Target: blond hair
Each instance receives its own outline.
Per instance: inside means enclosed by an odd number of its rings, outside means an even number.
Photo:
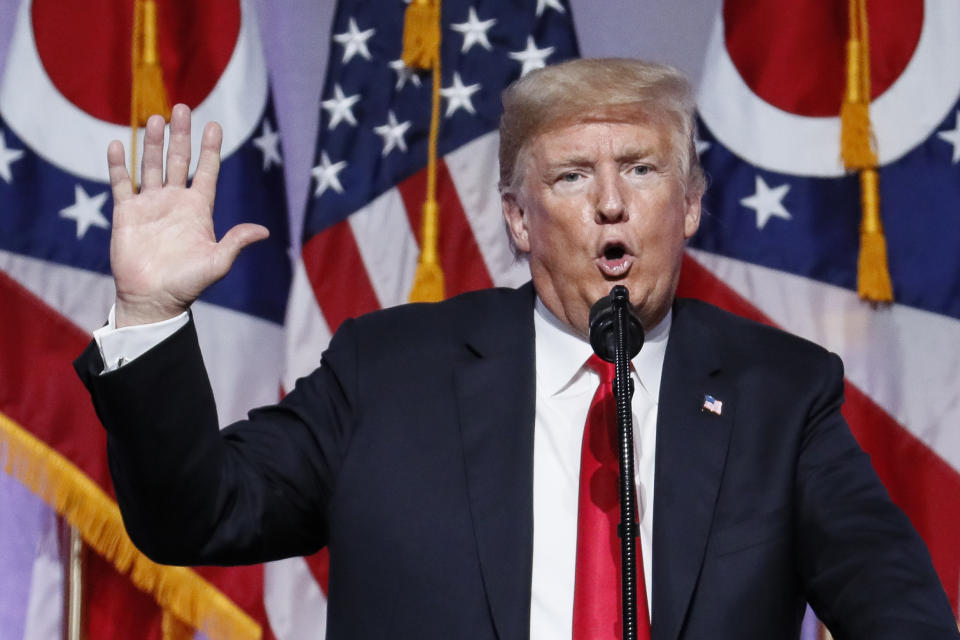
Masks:
[[[523,176],[523,157],[531,141],[550,127],[607,118],[611,114],[631,113],[636,116],[661,120],[670,127],[673,149],[687,192],[699,197],[705,188],[705,178],[695,147],[695,104],[690,83],[682,72],[668,65],[618,58],[603,59],[576,59],[534,71],[512,83],[502,94],[504,110],[500,123],[500,188],[503,193],[519,189]]]

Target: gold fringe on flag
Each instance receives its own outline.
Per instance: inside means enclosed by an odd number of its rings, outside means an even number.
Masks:
[[[180,620],[168,610],[164,610],[162,615],[161,626],[162,640],[192,640],[195,634],[193,628]]]
[[[860,171],[862,217],[860,231],[861,241],[858,262],[858,292],[861,298],[873,302],[893,302],[892,286],[887,259],[887,248],[880,215],[879,181],[877,172],[878,160],[873,144],[869,114],[870,96],[870,59],[866,0],[849,0],[849,38],[847,45],[846,93],[841,110],[841,150],[845,168]]]
[[[131,169],[130,173],[133,186],[137,188],[137,177],[136,168],[138,128],[146,124],[147,119],[154,114],[159,114],[169,121],[171,114],[171,109],[163,81],[163,76],[157,50],[157,12],[155,0],[134,0],[134,16],[131,43],[131,63],[132,77],[131,100]]]
[[[202,631],[214,640],[258,640],[263,636],[260,625],[215,587],[190,568],[158,565],[139,552],[126,534],[117,505],[97,484],[66,458],[5,415],[0,412],[0,460],[3,470],[17,479],[80,531],[83,541],[113,565],[122,574],[127,574],[136,587],[152,596],[164,611],[164,619],[172,616],[177,619],[163,623],[164,639],[177,640],[184,637],[186,626]]]
[[[409,68],[432,68],[431,118],[428,145],[427,190],[422,211],[421,230],[421,251],[413,284],[409,297],[410,302],[434,302],[444,299],[444,275],[438,259],[438,243],[439,209],[436,197],[437,147],[440,112],[441,64],[440,55],[440,0],[414,0],[406,10],[403,40],[403,61]]]

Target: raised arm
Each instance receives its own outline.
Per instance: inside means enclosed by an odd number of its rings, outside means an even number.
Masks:
[[[247,223],[234,226],[217,242],[212,217],[220,159],[222,131],[217,123],[208,123],[204,129],[197,169],[191,184],[187,186],[191,152],[191,115],[189,107],[178,103],[172,112],[165,173],[163,155],[164,119],[153,115],[147,122],[141,173],[142,181],[140,192],[136,194],[126,165],[123,145],[115,140],[109,144],[107,156],[114,206],[110,256],[116,287],[116,327],[162,321],[184,312],[207,287],[226,275],[240,251],[249,244],[267,238],[270,232],[262,225]]]

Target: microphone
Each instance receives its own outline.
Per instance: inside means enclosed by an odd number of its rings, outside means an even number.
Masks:
[[[610,294],[599,299],[591,308],[589,314],[589,336],[591,345],[595,353],[601,358],[609,362],[615,362],[615,349],[617,340],[616,329],[617,310],[623,308],[626,312],[626,343],[628,354],[628,360],[636,356],[643,345],[645,336],[643,328],[629,301],[629,293],[626,287],[616,284],[611,290]]]
[[[621,589],[622,639],[637,640],[637,539],[639,532],[636,515],[636,502],[634,481],[633,438],[631,403],[633,384],[629,374],[629,360],[638,354],[644,341],[644,331],[629,302],[629,292],[623,285],[615,285],[609,295],[602,298],[591,307],[589,318],[591,346],[599,357],[615,364],[615,378],[611,383],[616,406],[619,477],[620,522],[616,533],[620,539],[621,561]]]

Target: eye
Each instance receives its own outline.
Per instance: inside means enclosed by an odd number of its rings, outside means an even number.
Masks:
[[[572,172],[568,172],[561,175],[561,180],[568,183],[573,183],[578,181],[582,177],[579,173]]]
[[[641,176],[646,175],[650,172],[651,168],[646,165],[636,165],[630,169],[631,175],[637,176]]]

